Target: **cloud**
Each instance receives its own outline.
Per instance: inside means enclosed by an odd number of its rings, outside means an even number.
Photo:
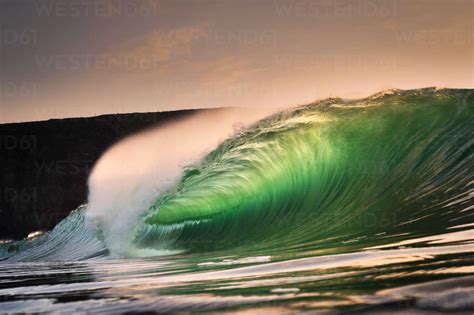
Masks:
[[[199,78],[202,84],[207,85],[228,85],[236,83],[243,80],[249,80],[254,79],[255,75],[263,71],[261,67],[257,66],[252,59],[242,56],[226,56],[218,59],[195,65],[194,70],[199,73]]]
[[[151,70],[163,70],[167,68],[169,63],[177,60],[188,59],[192,58],[193,50],[193,44],[206,35],[207,28],[206,24],[196,26],[175,28],[170,30],[155,30],[142,37],[128,41],[117,47],[108,50],[104,55],[104,59],[107,65],[107,69],[118,70],[138,70],[142,71]]]

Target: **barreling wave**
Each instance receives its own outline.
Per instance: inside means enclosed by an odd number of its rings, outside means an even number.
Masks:
[[[182,176],[173,188],[158,195],[150,207],[141,213],[134,227],[131,242],[137,248],[159,250],[177,249],[193,252],[224,250],[258,251],[261,255],[267,252],[306,252],[326,249],[333,253],[356,251],[362,248],[400,242],[443,234],[447,232],[467,230],[473,224],[474,168],[473,150],[474,134],[474,94],[472,90],[430,88],[410,91],[389,90],[361,100],[328,99],[275,114],[234,135],[191,166],[185,168]],[[47,256],[61,258],[62,249],[73,243],[89,249],[68,250],[68,258],[79,259],[101,256],[107,252],[105,245],[84,226],[83,210],[75,212],[52,231],[34,242],[34,246],[21,244],[18,256],[25,255],[29,259]],[[82,222],[70,223],[73,217]]]
[[[449,90],[424,89],[408,91],[391,90],[357,101],[344,101],[340,99],[329,99],[271,116],[223,143],[195,166],[188,169],[174,191],[158,197],[151,208],[142,215],[135,234],[136,245],[157,248],[176,247],[195,251],[250,247],[271,251],[287,249],[292,250],[314,249],[317,245],[330,247],[351,240],[366,238],[365,243],[380,244],[381,235],[385,234],[384,242],[404,239],[404,235],[415,237],[436,234],[452,227],[472,223],[474,162],[473,158],[474,120],[474,97],[471,90]]]

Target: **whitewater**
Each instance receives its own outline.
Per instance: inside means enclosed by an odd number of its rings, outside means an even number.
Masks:
[[[96,164],[90,177],[88,203],[75,210],[52,230],[23,240],[0,242],[0,312],[102,312],[106,313],[208,311],[265,311],[275,313],[318,311],[332,313],[375,313],[394,310],[406,312],[473,312],[474,306],[474,91],[470,89],[447,89],[427,88],[414,90],[387,90],[361,100],[327,99],[285,110],[263,109],[232,109],[203,112],[127,138],[110,148]]]

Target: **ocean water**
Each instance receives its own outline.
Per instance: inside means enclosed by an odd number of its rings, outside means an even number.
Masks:
[[[186,160],[195,156],[195,160],[155,182],[156,176],[140,176],[127,187],[127,170],[134,167],[129,162],[107,170],[106,181],[91,182],[89,203],[74,211],[51,231],[20,241],[4,241],[0,245],[0,312],[90,312],[117,313],[138,312],[161,313],[177,312],[300,313],[414,313],[427,314],[451,312],[471,314],[474,310],[474,90],[428,89],[406,91],[389,90],[361,100],[328,99],[273,114],[237,131],[202,156],[193,149]],[[158,169],[177,159],[171,155],[152,168],[144,168],[143,174],[154,174],[152,169]],[[169,128],[190,128],[189,122]],[[109,174],[122,173],[121,182]],[[164,144],[157,141],[157,148],[163,149]],[[110,189],[115,185],[127,191]],[[175,154],[186,156],[184,149]],[[141,152],[140,145],[133,150]]]

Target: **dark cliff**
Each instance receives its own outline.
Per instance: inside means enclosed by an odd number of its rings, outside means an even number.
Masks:
[[[0,185],[1,189],[0,202],[0,239],[9,238],[19,239],[36,230],[49,230],[72,210],[87,201],[87,179],[94,164],[105,150],[120,139],[141,130],[166,123],[193,114],[195,110],[183,111],[105,115],[88,118],[73,118],[23,123],[6,124],[0,125]]]

